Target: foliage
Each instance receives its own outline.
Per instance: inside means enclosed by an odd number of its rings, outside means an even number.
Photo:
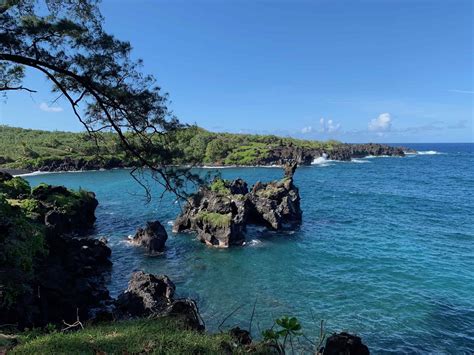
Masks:
[[[232,150],[230,154],[225,158],[225,164],[230,165],[253,165],[257,164],[260,160],[265,158],[268,156],[269,148],[269,144],[255,142],[248,145],[240,146]]]
[[[225,139],[225,137],[217,137],[209,142],[206,147],[205,162],[210,163],[218,163],[222,162],[227,155],[231,148],[230,142]]]
[[[0,182],[0,194],[5,194],[9,198],[15,199],[25,195],[29,195],[31,190],[29,183],[25,180],[19,177],[14,177],[14,178]]]
[[[26,217],[34,219],[35,215],[41,213],[41,207],[40,203],[37,200],[30,198],[26,199],[24,199],[19,201],[19,205],[20,207],[24,212],[26,216]]]
[[[122,162],[126,166],[133,166],[137,162],[125,152],[118,141],[116,134],[108,133],[103,133],[98,150],[85,133],[56,132],[52,132],[0,126],[0,134],[2,138],[0,142],[0,153],[3,157],[4,163],[0,158],[0,165],[12,168],[29,168],[36,169],[55,161],[61,162],[64,158],[77,159],[83,159],[87,161],[96,161],[103,164],[112,158]],[[272,149],[277,147],[294,146],[316,149],[331,150],[338,142],[332,141],[326,142],[310,141],[266,135],[235,134],[210,132],[198,127],[190,127],[177,130],[167,136],[168,149],[173,149],[171,163],[176,165],[195,164],[253,165],[266,158]],[[23,156],[21,148],[23,142],[27,142],[32,149],[39,154],[39,158],[33,159]]]
[[[34,256],[45,253],[44,235],[42,227],[34,223],[28,219],[22,209],[17,206],[12,206],[6,199],[4,195],[0,194],[0,265],[2,265],[0,272],[0,307],[7,307],[11,305],[17,296],[28,289],[28,283],[33,275]]]
[[[275,346],[275,348],[284,355],[288,340],[293,347],[293,338],[298,337],[302,335],[301,330],[301,325],[297,319],[298,318],[285,316],[275,320],[274,325],[270,328],[263,331],[262,335],[265,342],[270,343]],[[277,329],[273,328],[277,327]]]
[[[139,354],[146,353],[169,354],[211,354],[226,353],[222,347],[224,343],[230,344],[231,340],[230,336],[225,333],[212,335],[187,329],[175,320],[166,318],[156,318],[158,319],[136,320],[108,323],[87,327],[83,330],[67,333],[56,332],[41,335],[24,333],[18,337],[19,345],[11,350],[10,354],[41,354],[45,353],[66,354]]]
[[[100,149],[95,149],[109,132],[116,132],[116,142],[138,169],[149,168],[155,180],[169,190],[179,194],[186,180],[198,180],[197,176],[186,170],[167,169],[176,153],[169,143],[167,134],[183,127],[168,108],[168,94],[162,93],[154,77],[142,72],[143,61],[131,59],[131,43],[120,40],[105,32],[102,26],[103,19],[100,13],[97,0],[6,0],[0,2],[0,93],[20,90],[34,92],[34,88],[29,88],[23,85],[25,74],[34,71],[45,76],[51,85],[52,91],[69,104],[76,118],[84,127],[90,139],[87,155],[100,154]],[[24,144],[21,153],[26,160],[34,161],[42,155],[29,142]],[[55,150],[56,140],[49,140],[48,147]],[[139,171],[134,177],[140,181],[141,175]],[[76,148],[72,145],[68,151],[74,152]]]
[[[229,226],[232,218],[232,214],[230,213],[226,214],[222,214],[214,212],[200,211],[196,217],[197,219],[201,221],[209,224],[215,227],[222,228]]]
[[[34,276],[35,257],[46,254],[46,246],[44,238],[44,225],[34,222],[44,215],[46,209],[58,208],[69,214],[81,213],[82,204],[93,197],[87,191],[81,190],[77,191],[67,190],[53,192],[50,186],[46,184],[41,184],[34,188],[30,195],[30,186],[22,177],[17,177],[0,183],[0,187],[14,180],[17,186],[27,186],[29,190],[24,189],[24,193],[19,194],[21,198],[12,199],[10,195],[0,194],[0,308],[11,306],[19,295],[29,290],[29,285]],[[39,201],[34,198],[34,194],[42,190],[47,191],[45,201]]]
[[[222,195],[226,196],[230,194],[230,190],[228,186],[228,181],[224,180],[220,178],[215,178],[211,184],[210,185],[210,190],[220,195]]]

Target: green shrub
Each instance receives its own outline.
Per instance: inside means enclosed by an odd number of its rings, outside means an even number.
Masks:
[[[210,187],[211,191],[212,191],[220,195],[228,195],[230,194],[230,190],[228,186],[228,181],[224,180],[220,178],[216,178],[211,184]]]
[[[5,194],[8,198],[12,198],[14,199],[18,198],[23,195],[28,195],[31,193],[31,189],[29,183],[25,180],[20,177],[15,177],[10,180],[5,180],[7,181],[0,182],[0,193]]]
[[[41,204],[37,200],[29,198],[30,199],[19,200],[19,204],[20,208],[24,211],[25,215],[29,218],[33,218],[35,214],[37,214],[41,213]]]

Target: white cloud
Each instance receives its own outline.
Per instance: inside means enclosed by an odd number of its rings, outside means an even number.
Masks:
[[[369,131],[376,132],[387,132],[391,130],[392,122],[391,115],[388,113],[382,113],[375,119],[373,119],[369,122],[368,127]]]
[[[58,106],[49,106],[47,103],[43,102],[39,105],[39,107],[42,111],[49,112],[62,112],[63,110],[63,108]]]
[[[340,129],[341,125],[338,123],[334,123],[331,119],[327,121],[327,129],[328,133],[331,133],[336,132]]]
[[[333,133],[339,131],[341,127],[340,123],[337,123],[330,119],[326,121],[325,120],[324,118],[320,118],[320,127],[318,131],[322,133]]]
[[[311,133],[313,130],[312,126],[309,126],[305,127],[301,129],[301,133],[306,134]]]
[[[455,93],[470,94],[474,94],[474,91],[466,90],[458,90],[454,89],[452,90],[448,90],[451,92]]]

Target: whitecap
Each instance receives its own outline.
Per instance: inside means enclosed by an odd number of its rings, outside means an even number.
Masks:
[[[435,155],[444,154],[433,150],[428,150],[430,151],[418,151],[417,155]]]
[[[251,247],[253,246],[257,246],[262,244],[262,241],[257,239],[253,239],[251,240],[247,242],[246,241],[244,245]]]
[[[351,162],[356,163],[370,163],[370,161],[361,159],[351,159]]]
[[[323,153],[324,154],[320,157],[315,158],[311,164],[312,165],[323,166],[321,167],[330,166],[334,164],[328,164],[336,161],[329,159],[327,159],[327,154]]]
[[[367,159],[380,158],[384,158],[393,157],[395,156],[383,155],[376,155],[378,156],[373,155],[370,155],[366,156],[362,159]]]
[[[173,226],[174,225],[174,221],[173,220],[169,220],[168,222],[167,220],[167,224]]]

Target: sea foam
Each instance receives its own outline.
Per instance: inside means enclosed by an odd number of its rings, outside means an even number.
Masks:
[[[435,155],[444,154],[433,150],[428,150],[430,151],[418,151],[417,155]]]
[[[327,154],[323,153],[324,154],[320,157],[316,158],[312,161],[311,165],[314,165],[323,167],[332,165],[331,162],[334,162],[334,160],[327,159]]]

